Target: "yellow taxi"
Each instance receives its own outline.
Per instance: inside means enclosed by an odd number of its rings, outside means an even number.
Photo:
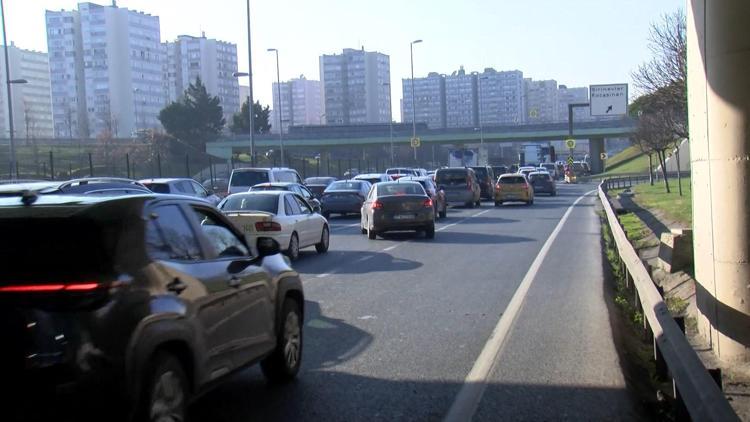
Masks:
[[[523,174],[515,173],[501,175],[498,179],[495,188],[494,196],[495,206],[499,206],[506,202],[523,202],[530,206],[534,201],[534,191],[527,179]]]

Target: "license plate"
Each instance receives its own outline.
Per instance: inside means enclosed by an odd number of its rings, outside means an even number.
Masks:
[[[414,219],[416,215],[412,214],[395,214],[394,216],[394,220],[405,220]]]
[[[505,195],[507,199],[515,199],[519,198],[519,195],[515,194],[507,194]]]

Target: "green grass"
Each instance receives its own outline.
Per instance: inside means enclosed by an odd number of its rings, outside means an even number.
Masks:
[[[689,177],[684,177],[682,181],[683,196],[679,196],[678,191],[677,178],[671,178],[669,180],[671,193],[667,194],[662,180],[652,186],[648,184],[637,185],[632,189],[635,194],[633,198],[640,206],[652,210],[659,210],[663,212],[665,216],[681,223],[688,227],[692,227],[692,207],[691,186]]]
[[[648,173],[648,156],[642,153],[627,160],[621,161],[615,165],[611,165],[609,161],[606,164],[606,172],[601,175],[603,176],[633,173]]]
[[[643,153],[635,146],[631,146],[626,148],[620,152],[614,155],[607,160],[607,167],[615,167],[638,156]]]
[[[658,245],[658,240],[654,238],[647,238],[652,233],[648,228],[635,214],[630,213],[619,216],[619,219],[628,238],[636,250],[644,248]]]

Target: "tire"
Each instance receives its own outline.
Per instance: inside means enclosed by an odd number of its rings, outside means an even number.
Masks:
[[[277,334],[277,342],[276,347],[272,353],[261,362],[261,368],[264,375],[269,382],[274,383],[283,383],[288,382],[295,378],[300,368],[302,355],[303,339],[303,320],[299,305],[296,300],[287,297],[283,302],[280,322]]]
[[[326,211],[322,213],[323,217],[327,220],[330,218],[331,214],[330,212]]]
[[[439,216],[442,220],[443,219],[447,217],[447,207],[444,207],[442,211],[439,212]]]
[[[481,199],[477,201],[476,201],[475,205],[477,208],[481,207]]]
[[[432,224],[425,229],[425,235],[427,239],[434,239],[435,235],[435,228],[434,224]]]
[[[374,229],[368,227],[367,230],[368,239],[371,240],[375,240],[377,235],[377,234]]]
[[[322,230],[321,237],[321,241],[315,245],[316,250],[318,254],[323,254],[327,252],[329,248],[330,234],[328,226],[324,225]]]
[[[158,351],[153,358],[143,380],[141,406],[136,415],[136,420],[155,421],[185,421],[190,392],[188,379],[180,361],[172,354],[165,351]]]
[[[291,261],[296,261],[299,257],[299,240],[296,232],[291,235],[289,246],[287,250],[287,254]]]
[[[365,229],[362,225],[361,227],[361,234],[367,234],[367,229]]]
[[[502,201],[495,201],[494,203],[495,207],[498,207],[502,205]]]

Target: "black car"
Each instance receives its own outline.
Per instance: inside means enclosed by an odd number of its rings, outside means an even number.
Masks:
[[[312,193],[316,199],[320,199],[323,193],[328,186],[332,183],[338,179],[334,177],[309,177],[304,180],[304,184]]]
[[[0,349],[3,420],[68,420],[61,415],[71,412],[81,421],[81,412],[101,412],[95,420],[112,420],[120,415],[130,420],[160,420],[168,414],[184,421],[189,400],[250,363],[260,362],[265,375],[272,381],[288,381],[297,375],[301,361],[304,297],[300,278],[278,253],[279,245],[269,238],[260,243],[258,256],[251,256],[244,238],[222,214],[204,201],[182,196],[160,195],[133,195],[113,197],[70,195],[40,195],[27,191],[21,196],[0,197],[0,230],[8,241],[0,243],[3,265],[0,274],[0,334],[5,341]]]
[[[477,177],[480,186],[481,192],[481,198],[490,200],[494,198],[494,184],[496,179],[492,168],[488,166],[475,166],[471,167],[474,171]]]
[[[0,185],[0,196],[12,196],[17,195],[26,190],[41,193],[39,194],[67,195],[105,196],[138,195],[149,194],[153,192],[140,182],[134,180],[122,178],[96,177],[89,178],[75,179],[61,182],[59,181],[45,181],[41,182],[37,181],[13,182],[5,183]]]

